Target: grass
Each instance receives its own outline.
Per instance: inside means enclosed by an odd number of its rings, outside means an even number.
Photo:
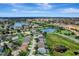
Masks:
[[[59,56],[72,56],[76,55],[72,52],[79,50],[79,44],[77,44],[70,40],[66,38],[64,38],[55,34],[51,33],[48,33],[46,37],[46,41],[49,48],[50,47],[52,49],[53,49],[58,45],[63,45],[68,48],[70,48],[64,53],[62,53],[54,51],[48,51],[53,53],[50,53],[50,55]]]
[[[63,29],[65,30],[60,30],[56,33],[58,33],[66,35],[73,35],[74,33],[68,30]]]
[[[24,37],[20,34],[18,34],[20,44],[22,44],[23,40],[24,42]]]
[[[61,33],[73,33],[71,31],[65,30],[61,30]]]

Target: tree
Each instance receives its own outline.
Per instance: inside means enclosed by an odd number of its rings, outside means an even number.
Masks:
[[[7,46],[7,44],[4,44],[4,50],[3,51],[7,54],[5,55],[11,56],[12,55],[11,52],[12,54],[12,49]]]
[[[79,39],[79,36],[74,37],[77,39]]]
[[[46,38],[47,33],[48,32],[44,32],[43,34]]]
[[[23,50],[19,52],[19,55],[22,56],[26,56],[27,55],[27,51],[23,51]]]

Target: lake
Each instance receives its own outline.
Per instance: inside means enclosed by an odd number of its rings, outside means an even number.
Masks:
[[[14,28],[22,27],[23,25],[27,25],[26,26],[30,24],[22,22],[17,22],[14,24]]]
[[[45,32],[53,32],[57,29],[53,28],[45,28],[47,29],[43,29],[40,31]]]

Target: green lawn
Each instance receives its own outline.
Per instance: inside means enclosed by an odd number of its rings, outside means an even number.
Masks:
[[[18,34],[19,40],[19,42],[21,45],[24,40],[24,37],[20,34]]]
[[[50,55],[61,56],[72,56],[76,55],[72,52],[77,51],[79,51],[79,44],[77,44],[70,40],[66,38],[64,38],[55,34],[51,33],[48,33],[46,37],[46,41],[48,46],[49,47],[53,50],[57,45],[63,45],[68,48],[70,48],[64,53],[62,53],[54,51],[50,51]],[[52,53],[51,54],[51,52],[52,52]]]
[[[66,35],[74,35],[74,33],[68,30],[64,30],[66,29],[62,30],[58,30],[57,33],[58,33]]]

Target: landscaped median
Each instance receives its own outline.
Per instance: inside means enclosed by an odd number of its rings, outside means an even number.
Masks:
[[[79,44],[78,44],[71,40],[65,37],[63,37],[54,33],[47,33],[46,38],[47,45],[50,53],[50,55],[61,56],[70,56],[79,55],[79,54],[75,54],[75,52],[79,53]]]

